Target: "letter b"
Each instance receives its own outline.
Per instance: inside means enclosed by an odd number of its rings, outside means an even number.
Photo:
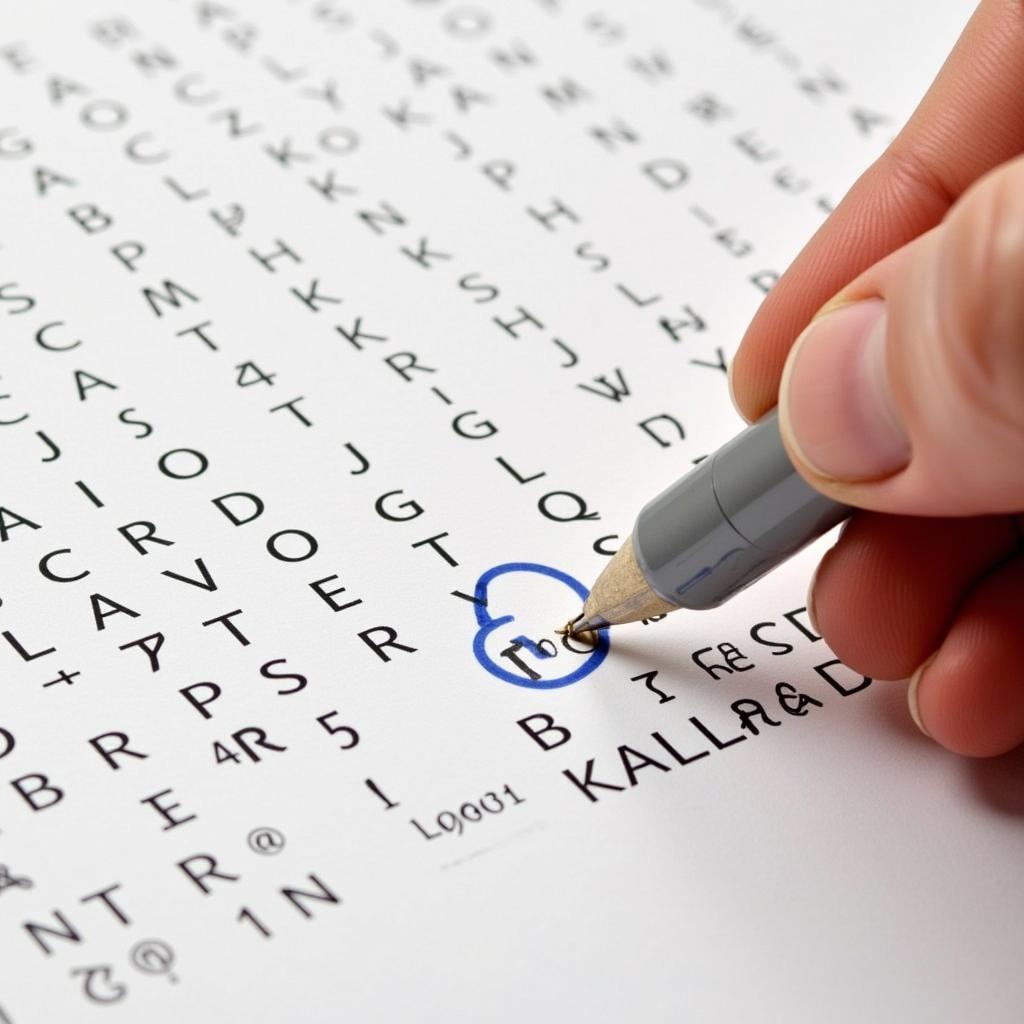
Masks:
[[[539,713],[517,720],[517,724],[545,751],[549,751],[564,744],[570,740],[572,734],[568,728],[555,724],[553,717],[547,714]],[[532,723],[541,723],[539,728]]]
[[[33,773],[11,780],[11,784],[34,811],[45,809],[59,803],[64,797],[64,791],[51,783],[47,775],[37,773]],[[34,784],[33,788],[28,788],[26,784]]]
[[[67,212],[70,217],[88,234],[98,233],[110,227],[114,219],[94,205],[89,203],[83,203],[69,208]]]

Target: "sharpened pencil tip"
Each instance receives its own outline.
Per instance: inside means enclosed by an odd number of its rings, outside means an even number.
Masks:
[[[569,621],[563,629],[559,631],[562,635],[579,638],[585,634],[594,632],[609,625],[608,621],[600,615],[585,616],[581,613],[574,619]]]
[[[565,637],[573,636],[577,623],[584,617],[582,612],[566,622],[564,626],[555,630],[555,634]]]

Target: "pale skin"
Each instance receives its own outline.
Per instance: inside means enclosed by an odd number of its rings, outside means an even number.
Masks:
[[[1024,742],[1024,4],[1019,0],[983,0],[917,111],[883,156],[862,176],[768,296],[743,339],[730,372],[734,402],[749,421],[778,403],[784,442],[798,469],[818,490],[859,508],[819,566],[808,599],[814,621],[837,656],[853,668],[878,679],[905,681],[912,717],[925,734],[952,751],[973,756],[1000,755]]]

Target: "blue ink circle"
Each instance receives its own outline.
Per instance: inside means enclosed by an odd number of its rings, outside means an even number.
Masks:
[[[500,565],[485,571],[477,581],[474,591],[476,621],[479,628],[473,640],[473,652],[481,666],[496,678],[520,687],[542,690],[557,689],[578,682],[598,668],[608,654],[610,645],[606,629],[597,630],[598,643],[587,659],[571,673],[557,678],[534,680],[513,674],[493,660],[485,649],[486,640],[493,631],[515,620],[514,614],[492,618],[486,607],[488,585],[499,576],[520,572],[531,572],[557,580],[569,587],[581,601],[585,601],[589,592],[577,579],[561,571],[541,564],[525,562],[515,562]]]

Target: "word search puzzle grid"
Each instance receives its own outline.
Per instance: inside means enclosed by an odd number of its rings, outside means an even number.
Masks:
[[[91,1],[2,6],[0,46],[0,1022],[76,1020],[681,1020],[1017,1019],[1022,824],[1006,811],[999,769],[957,762],[911,734],[899,688],[858,675],[830,654],[805,612],[812,551],[722,609],[623,627],[593,649],[556,635],[628,532],[639,504],[737,432],[725,371],[746,323],[788,262],[907,117],[970,12],[966,3],[912,4],[883,16],[837,4],[620,3],[277,2],[239,5],[151,0],[115,8]]]

